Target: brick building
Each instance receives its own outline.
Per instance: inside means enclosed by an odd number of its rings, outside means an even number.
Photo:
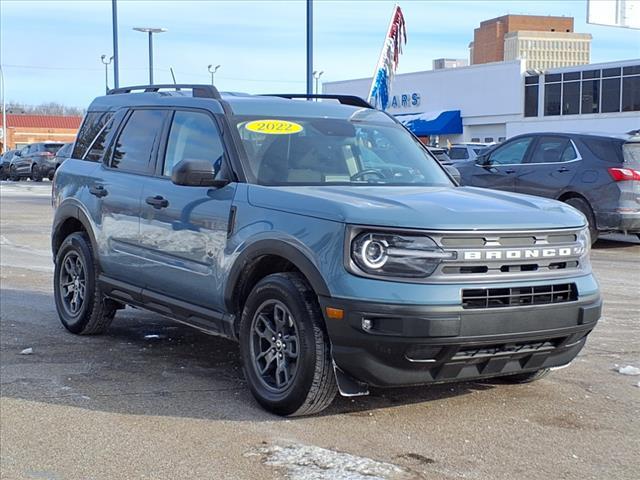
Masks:
[[[2,124],[2,115],[0,115],[0,126],[6,134],[1,143],[4,152],[4,138],[6,138],[7,149],[16,149],[30,143],[51,141],[60,142],[69,142],[74,141],[82,119],[82,117],[77,116],[40,115],[18,114],[6,114],[8,127],[6,130]]]
[[[479,64],[502,61],[506,60],[505,55],[505,36],[513,32],[547,32],[547,39],[552,40],[556,36],[560,39],[567,39],[566,34],[574,33],[574,19],[570,17],[515,15],[507,15],[481,22],[480,26],[474,30],[474,41],[469,45],[470,51],[470,64]],[[563,66],[557,64],[553,66]]]

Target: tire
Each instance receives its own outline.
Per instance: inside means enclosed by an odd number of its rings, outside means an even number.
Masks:
[[[285,416],[300,416],[318,413],[330,405],[337,392],[329,341],[316,295],[303,277],[296,273],[276,273],[268,276],[259,281],[248,297],[242,314],[239,333],[240,349],[244,374],[252,393],[260,405],[270,412]]]
[[[41,182],[43,179],[43,175],[40,166],[37,164],[33,164],[31,168],[31,172],[30,177],[32,181],[37,182]]]
[[[59,249],[55,259],[54,280],[54,295],[57,312],[64,327],[74,334],[87,335],[103,333],[107,329],[114,317],[117,303],[104,297],[97,282],[98,274],[90,241],[86,233],[76,232],[66,237]]]
[[[545,377],[550,373],[550,369],[541,369],[536,371],[501,377],[498,377],[502,383],[516,384],[524,384],[533,382],[541,379]]]
[[[11,165],[10,168],[9,179],[12,181],[19,181],[20,179],[19,174],[18,176],[17,170],[15,165]]]
[[[589,204],[585,200],[575,197],[571,197],[564,202],[578,210],[586,217],[590,234],[591,240],[592,245],[597,241],[599,233],[597,229],[595,217],[592,210]]]

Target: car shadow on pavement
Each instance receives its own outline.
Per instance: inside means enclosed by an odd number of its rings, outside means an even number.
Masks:
[[[109,330],[101,336],[75,336],[65,330],[58,320],[51,293],[3,289],[0,334],[1,391],[3,397],[14,398],[123,414],[169,416],[216,420],[255,421],[277,421],[281,418],[267,413],[252,398],[243,376],[237,344],[226,339],[208,335],[155,314],[130,308],[118,312]],[[457,383],[430,386],[372,390],[370,396],[351,398],[337,396],[334,402],[321,416],[342,415],[367,416],[372,410],[432,402],[494,388],[487,383]],[[33,354],[19,354],[24,348],[32,348]]]
[[[591,248],[598,250],[603,249],[633,248],[640,246],[640,240],[635,236],[628,235],[614,234],[615,235],[600,237]]]

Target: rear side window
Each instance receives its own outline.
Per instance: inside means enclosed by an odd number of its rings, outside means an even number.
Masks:
[[[542,137],[536,146],[531,159],[531,163],[553,163],[570,161],[576,159],[577,157],[576,153],[569,139],[560,137]]]
[[[88,112],[78,134],[73,151],[72,157],[78,159],[83,159],[91,145],[106,123],[112,118],[113,114],[112,112]],[[91,158],[86,158],[87,160],[91,160]]]
[[[151,173],[152,168],[150,164],[154,147],[161,133],[166,112],[161,110],[134,110],[116,141],[111,162],[111,168],[120,169],[135,173]]]
[[[618,139],[596,138],[583,138],[582,140],[593,154],[601,160],[613,163],[623,163],[623,159],[622,146],[624,142]]]
[[[170,132],[164,164],[163,176],[171,176],[173,168],[179,162],[186,159],[205,160],[218,165],[217,172],[221,166],[224,149],[218,132],[212,118],[204,113],[181,111],[177,111],[174,116]]]

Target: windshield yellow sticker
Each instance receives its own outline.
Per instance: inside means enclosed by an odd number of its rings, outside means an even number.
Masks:
[[[303,126],[297,123],[283,120],[267,119],[259,120],[252,121],[246,124],[245,127],[249,131],[266,134],[285,135],[297,133],[303,131]]]

